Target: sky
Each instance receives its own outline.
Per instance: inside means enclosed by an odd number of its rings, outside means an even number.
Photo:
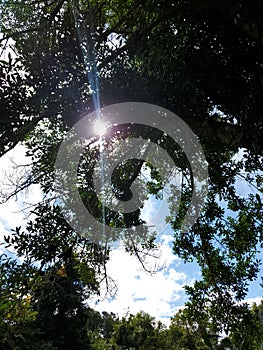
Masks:
[[[99,311],[113,312],[121,317],[130,313],[134,314],[142,310],[148,313],[165,324],[169,324],[170,317],[174,316],[177,311],[182,308],[187,298],[184,292],[184,286],[193,284],[195,280],[200,279],[200,270],[197,264],[193,263],[184,264],[184,262],[172,253],[172,242],[173,238],[172,231],[167,225],[162,224],[159,236],[160,247],[157,252],[158,258],[153,257],[149,257],[146,265],[154,270],[154,266],[157,265],[156,273],[151,274],[146,272],[142,267],[138,260],[124,251],[124,247],[120,246],[112,251],[107,266],[108,275],[115,281],[117,288],[115,296],[110,298],[105,298],[103,290],[100,298],[97,297],[89,300],[89,305]],[[3,235],[11,234],[9,230],[16,227],[25,225],[25,215],[21,210],[25,205],[36,203],[41,200],[41,192],[38,186],[34,185],[28,192],[11,199],[6,203],[0,204],[0,241],[3,241]],[[28,162],[25,156],[25,150],[23,146],[17,145],[13,150],[0,159],[0,186],[3,192],[8,190],[7,182],[11,179],[16,180],[18,175],[22,177],[22,173],[13,168],[15,163],[20,164],[24,164]],[[149,203],[148,209],[144,212],[145,216],[149,218],[151,223],[155,223],[162,222],[164,214],[166,210],[165,206],[157,206]],[[248,303],[259,302],[262,295],[262,290],[259,286],[260,278],[251,285],[247,299]]]

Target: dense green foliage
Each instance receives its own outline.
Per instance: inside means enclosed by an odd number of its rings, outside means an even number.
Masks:
[[[113,349],[117,350],[126,349],[134,350],[138,349],[145,350],[156,349],[169,350],[240,349],[257,350],[261,349],[263,336],[262,328],[263,320],[262,313],[263,303],[250,309],[244,304],[245,318],[239,320],[239,325],[227,337],[223,337],[216,333],[213,322],[203,313],[194,319],[191,314],[191,310],[187,307],[177,313],[172,320],[168,328],[143,311],[135,315],[129,315],[120,319],[116,315],[105,312],[101,314],[84,305],[81,301],[85,293],[82,285],[71,282],[79,280],[80,274],[74,268],[74,263],[71,264],[71,269],[57,268],[49,269],[45,275],[36,277],[35,271],[30,270],[27,264],[18,265],[2,256],[1,263],[1,305],[0,309],[1,323],[0,343],[2,348],[7,350],[20,349],[83,349],[96,350]],[[27,296],[20,291],[22,286]],[[25,277],[21,280],[20,274]],[[8,271],[12,268],[12,274]]]
[[[3,254],[1,260],[0,343],[3,349],[227,349],[262,349],[262,304],[251,309],[242,302],[247,295],[250,282],[257,278],[261,267],[258,255],[262,245],[262,203],[263,181],[262,174],[263,46],[262,1],[231,0],[139,1],[67,0],[7,0],[0,2],[1,29],[0,86],[0,149],[1,155],[12,149],[21,141],[26,148],[32,163],[25,179],[14,188],[11,197],[32,184],[38,184],[43,192],[43,201],[32,210],[33,219],[25,223],[24,228],[16,227],[4,241],[3,247],[14,247],[16,260]],[[107,274],[106,266],[109,256],[108,242],[98,245],[78,235],[65,221],[54,197],[53,174],[57,151],[68,129],[84,116],[100,106],[126,101],[140,101],[156,104],[177,113],[196,133],[204,150],[209,170],[209,193],[205,207],[195,225],[185,233],[180,231],[180,223],[188,203],[189,183],[185,184],[185,200],[180,203],[179,211],[175,213],[173,197],[169,199],[171,211],[168,220],[174,231],[174,253],[186,261],[197,261],[201,268],[202,278],[186,290],[189,300],[182,311],[175,315],[168,330],[144,312],[121,319],[106,313],[101,315],[85,305],[89,297],[100,293],[100,285],[104,280],[110,294],[114,285]],[[131,184],[140,173],[143,163],[137,160],[125,164],[116,170],[113,185],[115,194],[124,200],[129,197]],[[88,203],[92,194],[91,168],[85,167],[86,161],[96,160],[98,151],[96,145],[83,157],[79,173],[79,189],[84,202]],[[126,249],[140,258],[140,251],[148,252],[155,247],[154,237],[148,232],[143,232],[143,243],[126,238]],[[160,176],[150,165],[146,164],[151,171],[144,189],[158,198],[162,187]],[[117,126],[112,129],[111,139],[104,139],[104,148],[114,148],[114,139],[134,136],[140,129],[125,129]],[[242,194],[237,189],[237,183],[240,179],[252,189]],[[106,217],[110,225],[123,224],[121,216]],[[185,180],[189,178],[184,158],[178,157],[179,164],[185,173]],[[163,134],[153,136],[156,142],[164,142]],[[140,222],[139,212],[127,222]],[[173,145],[166,140],[166,148],[173,151]],[[242,157],[234,157],[242,148]],[[120,238],[117,234],[110,240],[115,241]],[[219,339],[223,331],[226,336],[223,340]]]

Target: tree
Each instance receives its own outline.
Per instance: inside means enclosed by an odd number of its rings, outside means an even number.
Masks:
[[[123,318],[119,324],[118,323],[116,328],[115,326],[114,337],[116,344],[120,346],[120,348],[126,348],[126,347],[134,349],[147,349],[145,348],[152,349],[152,345],[156,346],[156,339],[152,339],[154,332],[153,318],[148,315],[143,313],[140,313],[134,316],[130,315],[128,319]]]
[[[38,329],[32,326],[36,319],[37,313],[31,303],[31,295],[29,294],[28,279],[26,276],[33,274],[36,269],[25,262],[19,265],[12,259],[2,254],[0,262],[1,290],[0,319],[0,343],[2,348],[9,349],[15,349],[20,344],[20,349],[26,349],[29,342],[32,346],[37,339]],[[28,340],[27,345],[25,339],[26,337]]]
[[[229,147],[248,147],[260,152],[260,145],[256,145],[261,129],[260,122],[261,96],[260,65],[262,44],[261,22],[258,16],[261,4],[256,1],[249,4],[242,1],[225,2],[221,7],[216,1],[212,3],[203,1],[151,2],[135,7],[132,2],[91,2],[88,6],[82,1],[57,1],[50,3],[33,3],[29,1],[19,6],[11,1],[2,6],[2,16],[10,10],[14,13],[13,22],[3,22],[4,42],[12,36],[16,42],[16,49],[22,56],[22,60],[35,79],[27,79],[26,83],[36,90],[31,106],[37,106],[37,102],[45,97],[56,105],[65,103],[73,107],[74,97],[79,98],[77,104],[81,105],[80,87],[86,82],[84,65],[76,33],[73,13],[80,15],[79,25],[85,26],[89,20],[90,27],[80,28],[83,32],[80,39],[86,42],[92,58],[96,49],[102,83],[102,100],[106,98],[115,102],[120,92],[119,100],[131,100],[139,96],[148,102],[158,101],[163,106],[176,112],[182,117],[189,113],[187,120],[198,135],[206,133],[203,137],[218,135],[217,139]],[[106,86],[119,84],[119,89],[112,88],[115,98],[107,96],[110,92],[103,89],[105,74],[109,75],[110,70],[110,78],[105,81]],[[107,39],[113,33],[119,34],[122,45],[118,40],[111,48]],[[72,73],[75,78],[59,89],[59,82]],[[215,114],[212,118],[208,113],[217,105],[226,117]],[[254,140],[253,145],[248,136],[241,132],[243,127]],[[134,63],[131,70],[126,66],[129,59]],[[50,73],[59,64],[60,68],[55,75]],[[48,97],[48,91],[52,91],[55,98]],[[49,49],[49,55],[41,56],[44,51]],[[213,75],[213,84],[210,84],[210,71]],[[239,90],[232,94],[233,88],[238,86]],[[57,27],[61,29],[57,33],[52,29]],[[234,118],[238,119],[238,123],[230,122]],[[15,25],[22,30],[12,30]],[[69,64],[74,60],[75,68]],[[135,83],[135,76],[141,84]],[[16,66],[14,61],[9,67]],[[93,41],[95,48],[90,47]],[[172,91],[171,96],[166,91]],[[64,32],[67,25],[68,32]],[[168,90],[169,85],[174,88]],[[112,13],[107,16],[108,10]],[[241,136],[241,141],[236,139]]]
[[[232,346],[237,348],[244,349],[261,349],[263,344],[262,321],[262,300],[259,305],[253,304],[252,308],[247,312],[246,318],[243,318],[239,326],[235,329],[233,331],[229,336],[230,341]]]
[[[17,349],[41,348],[58,349],[92,349],[87,336],[86,327],[89,311],[85,304],[90,295],[98,295],[100,280],[105,278],[104,264],[107,258],[99,247],[84,240],[73,231],[63,219],[57,207],[50,208],[46,205],[40,205],[34,210],[37,217],[35,221],[29,221],[25,231],[18,227],[11,237],[6,237],[6,247],[13,245],[18,257],[26,260],[23,264],[10,259],[3,259],[2,284],[3,296],[1,309],[3,316],[1,323],[1,340],[4,347],[10,349],[17,347]]]
[[[187,232],[180,232],[179,224],[187,203],[182,202],[177,213],[172,210],[169,220],[175,232],[174,252],[186,260],[197,260],[202,269],[203,279],[187,290],[194,315],[200,310],[199,303],[204,307],[204,313],[211,314],[215,330],[222,328],[232,332],[245,310],[236,303],[245,298],[249,282],[256,278],[261,265],[256,256],[262,242],[262,106],[262,25],[260,15],[262,8],[261,2],[229,1],[146,1],[143,5],[137,1],[26,1],[22,5],[11,0],[1,4],[2,16],[9,17],[2,24],[3,37],[1,41],[4,52],[13,49],[16,57],[1,61],[1,109],[4,115],[1,132],[1,149],[3,153],[20,141],[25,141],[32,159],[32,171],[22,187],[39,182],[46,197],[52,196],[53,172],[56,153],[65,133],[76,121],[99,106],[124,101],[140,101],[158,104],[176,113],[185,120],[198,136],[205,152],[209,168],[210,184],[206,207],[197,223]],[[120,172],[127,175],[133,169],[132,178],[121,182],[115,181],[116,192],[128,194],[132,182],[141,169],[142,162],[128,163]],[[237,194],[235,183],[238,178],[243,178],[256,190],[247,197]],[[81,180],[84,200],[89,195],[85,174],[89,184],[89,173],[81,173]],[[51,252],[63,254],[65,248],[51,236],[52,247]],[[47,263],[33,244],[24,249],[28,255],[32,250],[42,262]],[[241,147],[244,156],[238,161],[232,158]],[[117,131],[128,137],[128,131],[115,129],[112,134],[116,139]],[[149,186],[153,194],[158,194],[159,187]],[[60,229],[60,220],[54,224]],[[150,238],[148,247],[152,247]],[[120,220],[114,216],[113,221]]]

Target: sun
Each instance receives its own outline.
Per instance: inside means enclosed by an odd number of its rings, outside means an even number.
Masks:
[[[102,120],[97,120],[94,124],[94,131],[96,134],[100,134],[100,135],[104,134],[107,128],[106,124],[101,121]]]

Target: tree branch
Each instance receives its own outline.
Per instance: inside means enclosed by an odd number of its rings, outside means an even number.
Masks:
[[[14,133],[9,137],[10,143],[9,147],[4,147],[6,146],[3,141],[1,142],[0,143],[0,149],[2,148],[0,156],[2,156],[8,152],[16,146],[19,142],[23,141],[24,137],[27,136],[25,135],[34,129],[34,128],[38,123],[40,121],[46,117],[51,116],[49,115],[53,112],[49,109],[43,111],[40,115],[22,127],[15,133]]]

